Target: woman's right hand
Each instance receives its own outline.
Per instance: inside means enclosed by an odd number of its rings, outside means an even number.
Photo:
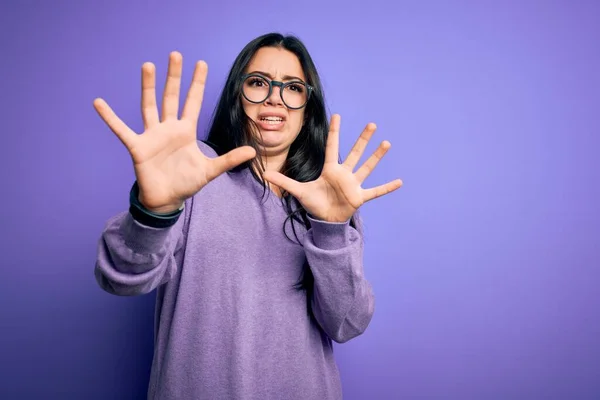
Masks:
[[[126,147],[132,157],[136,177],[140,191],[139,200],[149,210],[158,213],[169,213],[179,208],[186,199],[194,195],[213,179],[232,168],[255,157],[256,151],[251,146],[242,146],[216,158],[208,158],[200,150],[197,143],[197,125],[202,103],[208,66],[202,60],[196,63],[192,81],[180,119],[178,115],[182,66],[182,55],[177,52],[171,52],[169,61],[168,74],[163,97],[162,110],[162,120],[160,120],[156,101],[155,80],[155,66],[151,63],[145,63],[142,67],[142,95],[141,106],[145,131],[140,135],[136,134],[117,116],[106,102],[99,98],[94,100],[94,107],[100,116]]]

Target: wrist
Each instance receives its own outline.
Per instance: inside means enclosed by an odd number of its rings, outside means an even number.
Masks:
[[[307,215],[311,220],[317,221],[334,224],[342,224],[346,223],[350,221],[351,217],[346,218],[342,216],[319,216],[315,214],[308,212]]]
[[[350,243],[352,236],[350,225],[350,217],[348,220],[340,222],[332,222],[318,219],[314,216],[308,214],[307,216],[311,223],[311,227],[312,235],[315,245],[323,249],[330,250],[338,249],[346,246]]]
[[[139,199],[139,187],[137,181],[135,181],[130,192],[130,204],[129,211],[135,220],[144,225],[159,228],[164,228],[169,227],[175,224],[183,212],[184,204],[182,204],[178,209],[173,206],[160,207],[162,212],[156,212],[146,208]]]
[[[182,210],[183,208],[183,203],[176,204],[172,205],[167,205],[155,208],[146,206],[142,200],[141,199],[139,194],[138,196],[138,200],[141,205],[147,210],[155,214],[166,215],[172,214]]]

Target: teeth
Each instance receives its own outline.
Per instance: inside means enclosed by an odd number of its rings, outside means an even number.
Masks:
[[[269,124],[277,124],[283,121],[284,120],[280,117],[264,117],[260,119],[266,122]]]

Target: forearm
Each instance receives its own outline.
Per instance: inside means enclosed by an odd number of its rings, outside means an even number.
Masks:
[[[120,295],[135,295],[147,293],[169,280],[176,271],[177,267],[174,255],[176,250],[183,244],[183,227],[184,221],[183,214],[174,225],[169,227],[157,228],[144,225],[132,217],[131,212],[124,212],[111,218],[105,226],[98,244],[98,251],[94,274],[101,288],[110,293]]]
[[[363,333],[369,324],[374,312],[374,297],[371,284],[364,278],[362,237],[358,231],[347,223],[328,223],[321,221],[311,220],[312,227],[307,234],[304,244],[308,261],[314,278],[313,295],[311,300],[313,313],[323,330],[336,342],[345,342]]]

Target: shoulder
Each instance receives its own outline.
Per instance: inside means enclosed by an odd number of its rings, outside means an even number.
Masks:
[[[204,141],[198,139],[197,142],[199,148],[204,155],[211,158],[217,157],[218,155],[214,149],[208,144]]]
[[[244,181],[247,174],[243,174],[238,171],[229,171],[229,173],[221,173],[200,191],[204,193],[216,191],[220,198],[220,196],[225,188],[229,186],[236,188]],[[211,159],[219,157],[219,154],[213,146],[207,141],[198,139],[197,141],[197,145],[203,155]]]

